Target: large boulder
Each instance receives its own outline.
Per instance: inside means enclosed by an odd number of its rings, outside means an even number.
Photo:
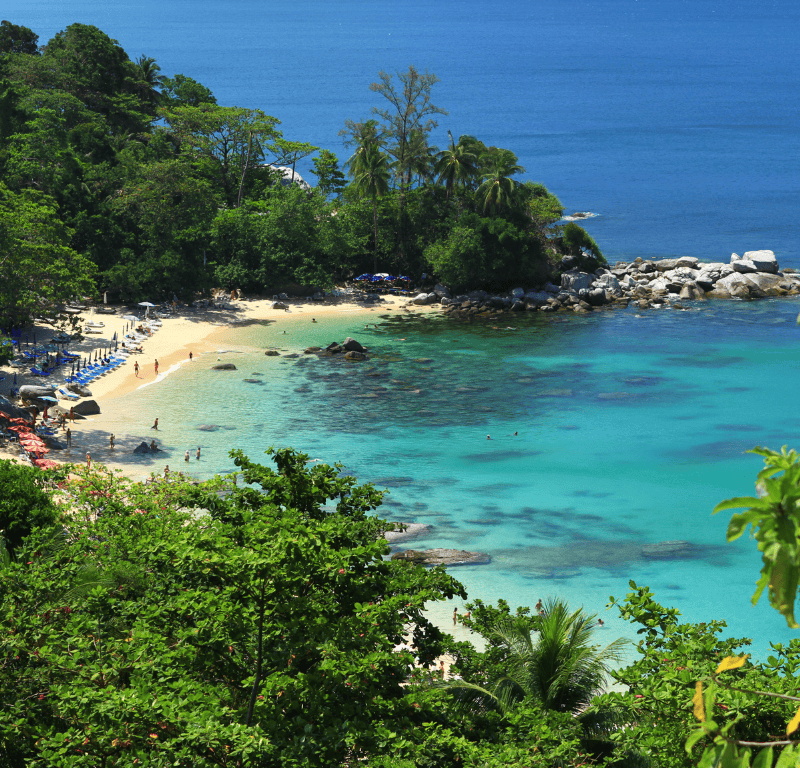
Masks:
[[[437,302],[440,298],[434,293],[421,293],[412,299],[412,303],[416,305],[429,305]]]
[[[748,251],[743,254],[743,260],[751,261],[756,267],[757,271],[774,274],[778,273],[779,269],[778,263],[774,252],[770,250],[759,250],[757,251]]]
[[[524,297],[526,301],[531,304],[545,304],[552,298],[552,294],[545,291],[529,291]]]
[[[53,397],[54,388],[49,386],[29,385],[24,385],[19,388],[19,394],[23,399],[32,400],[42,397]]]
[[[452,549],[433,549],[424,551],[408,550],[398,552],[392,555],[392,560],[407,560],[419,564],[433,566],[440,565],[451,566],[485,564],[490,563],[490,557],[487,553],[465,551]]]
[[[680,290],[679,298],[683,300],[693,300],[700,299],[705,297],[705,292],[696,283],[686,282]]]
[[[594,288],[601,288],[617,297],[622,295],[622,289],[619,281],[613,274],[607,273],[597,278],[594,283]]]
[[[434,294],[440,298],[445,298],[450,299],[451,295],[449,289],[445,286],[440,284],[436,284],[434,288]]]
[[[4,396],[0,395],[0,411],[12,418],[19,418],[30,419],[31,415],[28,411],[18,407],[13,404]]]
[[[91,397],[92,395],[91,390],[77,383],[71,383],[66,385],[66,389],[71,392],[81,397]]]
[[[734,272],[716,282],[710,294],[713,297],[727,297],[745,299],[752,298],[751,293],[751,287],[755,286],[745,275],[738,272]]]
[[[212,370],[237,370],[236,366],[232,363],[222,363],[212,366]]]
[[[361,352],[355,351],[349,351],[344,354],[345,359],[353,361],[360,361],[368,359],[367,355]]]
[[[785,279],[782,275],[763,272],[746,274],[746,279],[752,284],[751,291],[751,295],[755,298],[760,297],[784,295],[786,292]]]
[[[83,416],[97,415],[101,413],[98,403],[94,400],[85,400],[75,404],[72,408],[74,409],[74,413]]]
[[[342,345],[347,352],[354,351],[364,353],[367,351],[360,343],[351,337],[347,337]]]
[[[564,290],[577,293],[581,290],[587,290],[592,284],[595,276],[575,270],[563,273],[561,277],[561,289]]]

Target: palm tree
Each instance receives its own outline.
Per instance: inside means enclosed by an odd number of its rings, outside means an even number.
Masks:
[[[497,208],[507,208],[513,203],[516,197],[518,182],[509,177],[517,174],[526,172],[524,168],[517,164],[517,157],[512,151],[490,147],[480,159],[483,166],[482,182],[477,191],[479,198],[483,199],[483,211],[490,209],[494,213]]]
[[[359,155],[357,162],[351,163],[349,170],[356,188],[362,196],[371,197],[373,202],[374,238],[374,272],[377,271],[378,230],[377,221],[377,199],[387,193],[389,189],[389,180],[391,176],[391,165],[389,156],[382,152],[375,143],[363,149]]]
[[[348,137],[345,141],[345,146],[355,146],[355,150],[349,159],[345,162],[344,167],[353,178],[360,173],[360,163],[365,153],[372,148],[382,149],[385,144],[386,137],[377,120],[371,119],[360,123],[349,121],[344,130]]]
[[[438,177],[437,182],[445,184],[447,199],[449,199],[456,186],[465,185],[467,181],[477,175],[478,167],[478,156],[474,149],[478,140],[468,135],[460,136],[458,144],[456,144],[450,131],[447,131],[451,141],[449,147],[439,152],[434,170]]]
[[[420,185],[433,179],[434,171],[434,158],[437,152],[437,147],[429,145],[427,135],[422,131],[412,131],[409,136],[406,159],[408,173],[405,183],[410,186],[412,179],[416,175]]]
[[[160,74],[161,69],[154,58],[142,55],[136,60],[135,65],[140,82],[138,87],[144,100],[153,105],[157,105],[161,99],[161,93],[156,89],[161,87],[166,77]]]
[[[450,681],[442,685],[454,695],[459,707],[475,710],[496,709],[503,713],[510,712],[525,699],[532,698],[540,702],[545,709],[575,713],[583,710],[601,690],[612,664],[623,660],[622,649],[628,642],[620,637],[604,648],[591,643],[597,615],[584,613],[581,608],[571,613],[565,601],[548,600],[537,630],[531,631],[529,623],[512,618],[495,629],[492,636],[507,653],[502,669],[490,677],[486,687],[464,681]]]

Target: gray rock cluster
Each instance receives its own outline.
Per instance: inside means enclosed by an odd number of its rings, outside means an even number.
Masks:
[[[304,354],[315,354],[321,357],[332,357],[342,355],[345,359],[355,361],[368,360],[367,349],[356,340],[348,336],[343,343],[333,342],[324,348],[318,347],[310,347],[304,350]]]
[[[492,295],[482,291],[474,291],[467,295],[452,298],[441,285],[432,293],[419,295],[412,300],[413,304],[441,303],[447,313],[458,315],[492,314],[498,310],[551,312],[558,311],[588,312],[603,306],[627,306],[632,300],[641,308],[707,298],[740,299],[755,299],[773,296],[797,295],[800,291],[800,275],[790,270],[781,271],[774,253],[768,250],[732,254],[729,262],[702,263],[695,257],[655,260],[636,259],[631,262],[618,262],[610,269],[602,268],[593,273],[580,272],[576,268],[562,274],[560,287],[549,283],[537,290],[514,289],[508,295]]]

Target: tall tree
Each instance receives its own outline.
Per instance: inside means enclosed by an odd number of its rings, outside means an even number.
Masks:
[[[276,165],[291,165],[292,173],[290,181],[294,183],[296,163],[301,160],[317,151],[319,147],[314,146],[309,143],[305,142],[290,141],[279,137],[270,147],[271,151],[276,155]]]
[[[338,159],[334,153],[324,148],[313,161],[314,169],[313,173],[318,177],[317,188],[325,198],[332,194],[339,197],[346,184],[345,177],[339,167]]]
[[[477,191],[477,195],[482,202],[482,210],[494,213],[501,209],[511,208],[516,200],[516,193],[518,182],[510,177],[525,172],[524,168],[518,164],[516,155],[509,150],[490,147],[481,158],[482,172],[482,182]]]
[[[0,21],[0,55],[5,54],[21,54],[36,55],[39,53],[38,44],[38,35],[25,26],[13,24],[7,20]]]
[[[181,74],[176,74],[173,78],[165,77],[161,78],[161,94],[170,107],[189,106],[196,107],[202,104],[217,104],[216,99],[210,89],[188,76]]]
[[[281,122],[261,111],[237,107],[220,107],[209,103],[195,107],[181,107],[164,109],[161,113],[167,122],[171,133],[179,143],[181,151],[193,156],[204,165],[222,193],[227,204],[233,206],[240,204],[248,173],[263,165],[268,146],[282,136],[276,126]]]
[[[160,73],[161,69],[154,58],[141,55],[135,62],[136,73],[139,79],[140,84],[139,89],[143,100],[148,103],[154,106],[159,104],[161,100],[160,88],[165,78]]]
[[[69,247],[71,232],[59,219],[54,200],[47,195],[27,190],[17,195],[0,182],[0,316],[5,324],[26,322],[34,314],[54,314],[59,304],[95,291],[93,279],[94,267],[89,261]]]
[[[388,155],[383,153],[377,146],[373,145],[360,155],[357,165],[351,167],[351,173],[355,187],[362,196],[371,198],[373,205],[374,246],[374,256],[373,271],[377,272],[378,231],[377,216],[377,199],[387,193],[389,189],[389,180],[391,176],[391,165]]]
[[[383,109],[374,106],[373,113],[383,119],[385,123],[384,128],[390,140],[387,150],[395,158],[395,174],[401,190],[410,184],[413,174],[411,145],[414,134],[428,135],[438,124],[433,116],[448,114],[445,110],[434,105],[431,100],[431,92],[433,87],[439,80],[437,76],[427,71],[421,73],[411,64],[408,71],[395,73],[400,86],[394,82],[394,75],[383,71],[379,72],[379,81],[371,84],[370,89],[382,96],[389,102],[389,106]]]
[[[434,172],[438,175],[438,183],[444,183],[448,200],[459,185],[465,185],[467,181],[476,177],[478,172],[479,157],[475,149],[476,139],[468,135],[461,135],[457,144],[454,140],[452,133],[448,131],[450,142],[448,147],[438,153]]]

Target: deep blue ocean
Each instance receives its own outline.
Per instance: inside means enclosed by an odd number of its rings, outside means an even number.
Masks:
[[[340,460],[361,478],[392,489],[385,509],[393,518],[431,523],[435,532],[420,544],[487,550],[493,563],[457,571],[473,597],[532,605],[540,596],[557,595],[600,611],[610,595],[623,596],[632,577],[695,621],[725,617],[734,635],[755,637],[757,655],[765,656],[768,640],[784,641],[793,635],[769,607],[748,604],[760,562],[753,543],[724,544],[727,515],[711,517],[711,508],[725,497],[750,494],[761,460],[742,452],[755,445],[798,445],[797,381],[800,359],[795,300],[756,303],[710,302],[688,312],[623,310],[582,316],[513,319],[514,332],[435,319],[408,321],[373,316],[379,327],[365,331],[352,317],[325,324],[326,339],[300,324],[238,330],[228,346],[242,372],[220,384],[204,358],[136,394],[131,413],[160,411],[166,441],[177,464],[185,449],[203,444],[203,473],[232,469],[224,449],[238,444],[256,456],[270,444],[292,445],[326,461]],[[380,70],[404,70],[411,64],[439,75],[432,101],[446,110],[433,141],[443,147],[448,128],[515,151],[529,179],[545,183],[572,210],[599,214],[584,224],[610,260],[681,255],[727,261],[731,252],[772,248],[783,266],[800,267],[799,136],[800,6],[791,1],[633,0],[480,3],[470,0],[295,2],[169,0],[110,3],[97,0],[5,0],[1,17],[34,28],[43,42],[73,21],[94,24],[118,40],[131,57],[154,56],[165,74],[185,73],[211,88],[221,104],[259,108],[281,119],[284,135],[347,155],[337,134],[346,118],[363,119],[378,102],[368,88]],[[326,361],[265,359],[260,349],[277,342],[290,351],[350,334],[367,341],[377,354],[366,367],[329,366]],[[678,561],[643,558],[642,546],[671,538],[692,542],[692,555]],[[608,637],[631,630],[608,614]],[[242,381],[255,372],[264,375],[263,386]]]

